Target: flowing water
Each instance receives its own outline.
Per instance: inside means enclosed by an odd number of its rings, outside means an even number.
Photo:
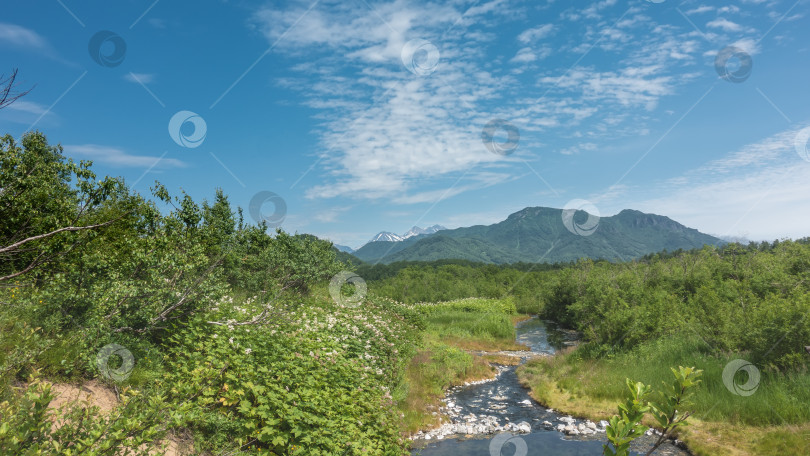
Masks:
[[[568,436],[551,427],[564,422],[564,416],[539,405],[529,397],[528,390],[519,384],[514,366],[499,368],[499,375],[494,381],[451,389],[446,398],[447,408],[452,410],[450,420],[455,423],[463,423],[475,414],[478,421],[495,420],[501,425],[524,422],[529,423],[531,431],[527,433],[465,434],[456,434],[440,440],[416,440],[413,455],[432,456],[547,456],[602,455],[602,445],[606,440],[604,432],[588,435]],[[576,334],[554,327],[551,323],[534,318],[517,325],[517,341],[526,345],[535,353],[552,354],[563,346],[575,344]],[[658,455],[685,456],[690,454],[670,443],[665,443],[654,453]],[[638,440],[633,449],[643,455],[652,446],[655,436],[645,436]]]

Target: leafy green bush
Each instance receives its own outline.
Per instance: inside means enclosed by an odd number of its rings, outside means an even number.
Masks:
[[[58,409],[48,408],[53,398],[50,384],[33,376],[27,386],[12,393],[10,399],[0,403],[0,454],[31,456],[44,454],[69,456],[78,454],[91,456],[114,455],[126,455],[145,456],[153,454],[160,448],[169,426],[176,423],[179,417],[178,409],[168,406],[160,395],[143,396],[135,390],[125,389],[121,395],[121,405],[105,415],[97,407],[74,402]]]
[[[390,393],[398,383],[412,347],[415,329],[387,306],[368,302],[358,309],[331,306],[321,309],[310,306],[278,314],[273,323],[260,326],[233,324],[260,309],[254,301],[219,307],[217,317],[234,323],[229,325],[212,325],[200,319],[173,334],[167,357],[166,384],[178,398],[200,392],[195,401],[194,412],[187,415],[187,425],[204,433],[200,448],[209,448],[213,445],[264,448],[276,454],[326,455],[337,454],[403,454],[404,443],[399,434],[400,417]],[[227,426],[230,441],[222,440],[223,426]]]
[[[664,382],[664,388],[657,392],[658,400],[650,400],[651,387],[640,382],[636,382],[626,379],[626,384],[630,393],[624,403],[618,406],[619,413],[610,418],[606,433],[609,444],[603,446],[603,454],[610,456],[629,456],[630,442],[643,435],[648,428],[640,423],[646,413],[652,415],[661,429],[661,433],[645,456],[650,455],[671,436],[675,429],[686,425],[691,412],[686,410],[692,405],[689,399],[693,393],[693,389],[699,385],[702,371],[691,367],[685,368],[680,365],[678,369],[670,368],[675,378],[671,383]]]
[[[710,247],[669,257],[655,257],[640,261],[617,264],[584,260],[572,268],[553,273],[545,291],[544,316],[561,322],[583,332],[587,345],[586,350],[596,356],[631,348],[644,342],[685,333],[697,334],[714,350],[751,353],[753,360],[762,366],[769,366],[776,370],[801,370],[807,363],[803,348],[810,339],[810,320],[804,317],[810,313],[810,245],[803,241],[785,241],[766,248],[754,244],[746,248],[733,244],[721,249]]]

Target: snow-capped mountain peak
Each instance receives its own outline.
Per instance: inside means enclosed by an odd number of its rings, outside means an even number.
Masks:
[[[412,227],[408,232],[401,236],[394,233],[383,231],[374,236],[369,242],[387,241],[388,242],[399,242],[412,237],[422,235],[432,234],[440,230],[447,229],[440,225],[434,225],[424,229],[416,226]]]
[[[403,237],[393,233],[383,231],[374,236],[369,242],[377,242],[381,241],[394,242],[398,242],[404,240]]]
[[[403,239],[407,239],[411,237],[421,235],[428,234],[432,234],[440,230],[446,229],[445,227],[438,225],[434,225],[424,229],[417,226],[412,227],[409,231],[402,236]]]

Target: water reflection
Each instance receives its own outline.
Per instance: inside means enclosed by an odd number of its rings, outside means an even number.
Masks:
[[[557,351],[567,346],[575,345],[578,339],[578,335],[576,331],[567,330],[558,326],[553,322],[541,320],[537,317],[521,322],[516,325],[517,341],[528,346],[531,351],[539,353],[544,353],[553,354]]]

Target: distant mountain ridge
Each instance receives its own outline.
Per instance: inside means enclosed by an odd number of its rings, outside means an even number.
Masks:
[[[409,231],[402,235],[398,235],[391,232],[383,231],[375,235],[368,243],[377,242],[400,242],[416,236],[433,234],[441,230],[445,230],[446,228],[440,225],[434,225],[424,229],[414,225]]]
[[[427,235],[435,233],[441,230],[446,230],[447,228],[437,224],[424,229],[417,226],[413,226],[409,231],[402,236],[403,240],[412,237],[422,235]]]
[[[591,218],[583,211],[565,212],[561,209],[542,207],[529,207],[510,215],[503,221],[489,226],[479,225],[454,229],[443,229],[430,233],[372,241],[352,253],[362,261],[389,263],[397,261],[431,261],[441,259],[462,259],[490,263],[541,262],[566,262],[585,257],[597,259],[628,260],[659,251],[698,248],[706,244],[719,245],[726,241],[685,226],[667,217],[628,209],[609,217]],[[598,225],[592,230],[588,225],[598,220]],[[588,233],[585,237],[574,233]]]
[[[356,250],[352,248],[344,245],[334,244],[333,244],[335,248],[339,251],[348,253],[352,253]]]

